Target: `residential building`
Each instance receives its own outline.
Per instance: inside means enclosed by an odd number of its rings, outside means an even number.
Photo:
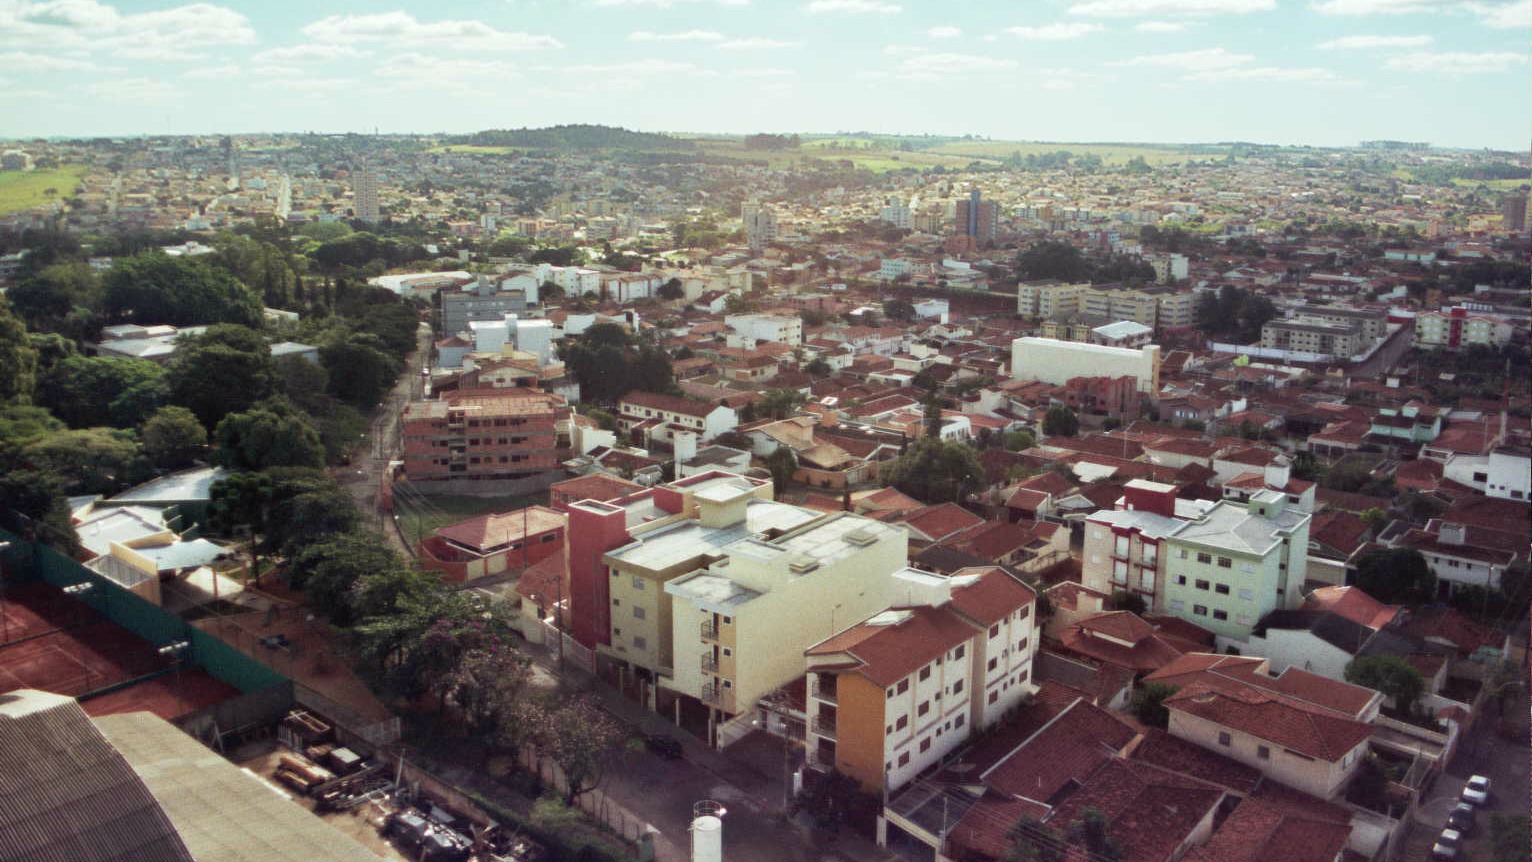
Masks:
[[[973,238],[977,242],[993,241],[998,221],[998,208],[994,202],[983,200],[980,191],[976,189],[971,191],[968,197],[957,200],[955,208],[955,234]]]
[[[443,400],[408,403],[402,413],[404,477],[411,482],[436,482],[448,480],[484,481],[518,479],[555,470],[572,455],[569,426],[571,411],[562,397],[534,390],[523,389],[447,393]]]
[[[1360,334],[1362,344],[1365,348],[1387,337],[1388,333],[1388,313],[1382,310],[1351,308],[1347,307],[1306,304],[1296,308],[1293,314],[1294,318],[1300,321],[1346,326],[1356,326]]]
[[[441,333],[447,337],[470,331],[470,322],[487,321],[503,323],[508,315],[524,316],[537,310],[534,300],[528,298],[536,294],[523,289],[501,290],[496,280],[482,275],[477,281],[462,290],[442,290],[437,292],[436,301],[439,310]]]
[[[776,213],[768,206],[764,206],[754,199],[742,204],[741,216],[748,246],[753,251],[759,252],[768,245],[776,241],[778,234],[778,221]]]
[[[1136,287],[1113,283],[1088,285],[1079,294],[1079,313],[1112,321],[1132,321],[1157,330],[1169,327],[1191,326],[1194,301],[1194,294],[1164,286]]]
[[[1157,282],[1161,284],[1168,284],[1187,279],[1189,274],[1189,259],[1184,255],[1172,253],[1161,255],[1156,255],[1149,258],[1149,262],[1154,270]]]
[[[737,314],[725,316],[724,323],[744,338],[752,340],[752,344],[742,346],[751,347],[754,341],[773,342],[797,347],[803,344],[802,327],[802,319],[796,316],[765,314]]]
[[[1017,287],[1018,304],[1016,313],[1027,316],[1059,320],[1079,314],[1081,293],[1092,286],[1088,283],[1069,283],[1050,279],[1020,282]]]
[[[897,198],[889,198],[879,212],[879,219],[890,224],[894,227],[907,230],[913,227],[912,209],[911,205]]]
[[[1339,323],[1305,322],[1293,319],[1271,320],[1262,327],[1261,348],[1330,357],[1350,357],[1362,353],[1365,348],[1360,326],[1353,323]]]
[[[1532,450],[1521,446],[1499,446],[1490,452],[1486,471],[1485,492],[1487,496],[1522,501],[1532,500]]]
[[[911,275],[914,271],[914,265],[911,261],[901,258],[886,258],[881,260],[878,274],[878,278],[883,281],[892,281],[901,277]]]
[[[1012,341],[1011,360],[1011,378],[1018,380],[1038,380],[1060,386],[1077,377],[1110,377],[1133,376],[1139,393],[1152,394],[1159,392],[1161,357],[1158,345],[1147,345],[1136,350],[1034,337],[1021,337]]]
[[[670,442],[677,430],[696,434],[698,442],[708,442],[738,425],[738,414],[733,408],[712,402],[655,393],[633,391],[623,396],[619,403],[618,423],[621,430],[642,446],[653,441]]]
[[[1467,524],[1432,519],[1425,528],[1410,529],[1401,537],[1390,539],[1383,537],[1387,544],[1413,548],[1421,552],[1437,580],[1438,598],[1447,599],[1455,590],[1466,587],[1495,591],[1501,588],[1502,576],[1519,558],[1525,560],[1525,545],[1521,553],[1508,549],[1500,542],[1476,541],[1472,535],[1473,529]]]
[[[1163,608],[1170,613],[1216,633],[1220,648],[1236,645],[1247,638],[1260,618],[1272,610],[1297,607],[1302,600],[1301,588],[1306,578],[1309,528],[1312,516],[1289,504],[1285,494],[1264,489],[1242,504],[1224,500],[1166,537],[1163,551],[1167,558]]]
[[[1490,313],[1472,310],[1462,305],[1434,311],[1423,311],[1415,317],[1415,344],[1423,348],[1456,351],[1472,345],[1499,346],[1508,343],[1514,330],[1510,322]]]
[[[439,528],[419,542],[415,550],[422,569],[442,572],[446,582],[460,583],[507,572],[523,570],[563,550],[567,516],[562,512],[542,506],[531,506],[519,510],[482,515]]]
[[[1524,232],[1528,225],[1529,203],[1529,194],[1525,191],[1507,193],[1501,200],[1500,204],[1501,222],[1501,230],[1508,232]]]
[[[1105,594],[1124,590],[1139,595],[1151,609],[1163,612],[1169,556],[1162,546],[1171,535],[1212,506],[1205,501],[1178,499],[1175,486],[1135,479],[1126,484],[1115,509],[1097,511],[1086,518],[1081,565],[1081,583],[1087,588]]]
[[[355,216],[359,220],[370,223],[374,223],[380,221],[379,186],[379,178],[376,172],[365,167],[357,172],[353,178],[353,200]]]

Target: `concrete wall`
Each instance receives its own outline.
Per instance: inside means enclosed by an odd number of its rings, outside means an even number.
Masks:
[[[1257,769],[1274,780],[1324,799],[1330,799],[1359,764],[1367,748],[1367,741],[1362,742],[1339,762],[1333,763],[1292,753],[1273,743],[1235,729],[1187,713],[1172,706],[1170,710],[1169,732],[1178,737]],[[1231,740],[1228,746],[1219,744],[1219,733],[1229,733]],[[1259,756],[1259,746],[1266,746],[1271,753],[1265,760]]]
[[[1139,392],[1154,393],[1159,389],[1160,352],[1158,346],[1151,345],[1135,350],[1023,336],[1012,342],[1011,377],[1020,380],[1039,380],[1059,386],[1076,377],[1117,377],[1130,375],[1136,378]]]

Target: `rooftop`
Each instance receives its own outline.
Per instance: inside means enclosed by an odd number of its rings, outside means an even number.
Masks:
[[[1245,504],[1222,501],[1215,505],[1199,519],[1187,522],[1174,534],[1174,539],[1238,553],[1264,555],[1281,542],[1281,533],[1293,530],[1309,516],[1299,511],[1285,508],[1271,517],[1253,514]]]
[[[725,547],[753,535],[773,531],[784,531],[803,526],[823,517],[823,513],[788,504],[752,499],[746,504],[744,521],[722,527],[706,527],[693,518],[640,534],[630,543],[607,553],[607,559],[655,571],[664,570],[702,556],[723,556]]]

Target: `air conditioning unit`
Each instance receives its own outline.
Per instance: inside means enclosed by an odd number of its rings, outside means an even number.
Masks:
[[[861,527],[847,533],[844,538],[850,544],[860,547],[866,547],[874,544],[877,540],[877,535],[875,531],[867,527]]]

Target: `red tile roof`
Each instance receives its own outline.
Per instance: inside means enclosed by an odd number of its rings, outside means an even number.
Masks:
[[[649,392],[633,391],[623,396],[620,402],[621,407],[633,406],[697,417],[706,417],[719,407],[716,404],[682,397]]]
[[[931,505],[902,516],[897,520],[917,532],[928,541],[938,542],[963,530],[983,523],[984,519],[953,503]]]
[[[642,485],[613,476],[598,474],[592,474],[555,483],[549,486],[550,498],[555,496],[574,501],[592,499],[600,501],[610,501],[644,489]]]
[[[1312,819],[1287,807],[1259,798],[1251,798],[1243,801],[1204,845],[1184,858],[1201,862],[1332,862],[1345,846],[1350,836],[1350,824]]]
[[[1371,736],[1372,726],[1312,707],[1294,699],[1248,686],[1216,687],[1197,681],[1162,701],[1170,710],[1179,710],[1223,726],[1236,729],[1307,756],[1336,763]]]
[[[1141,761],[1116,758],[1108,761],[1091,775],[1081,788],[1062,802],[1045,821],[1060,832],[1080,818],[1087,808],[1097,809],[1111,822],[1113,835],[1122,849],[1122,862],[1162,862],[1191,837],[1196,828],[1224,798],[1225,791],[1206,782]]]
[[[1001,792],[1047,803],[1073,783],[1083,783],[1093,771],[1127,747],[1139,734],[1134,728],[1108,711],[1092,705],[1082,699],[1072,704],[1002,761],[981,776],[985,784]]]
[[[1395,619],[1403,609],[1400,605],[1385,605],[1356,587],[1345,586],[1330,586],[1317,589],[1305,599],[1303,609],[1329,611],[1368,628],[1380,629]]]
[[[476,517],[436,530],[434,534],[484,554],[528,536],[535,536],[564,527],[567,517],[562,513],[543,506],[533,506],[520,510]]]
[[[849,654],[856,662],[855,671],[881,687],[888,687],[923,666],[941,657],[945,652],[974,637],[979,629],[948,609],[925,606],[884,612],[873,619],[888,614],[899,614],[904,618],[896,623],[884,624],[864,621],[809,648],[804,654],[811,656],[830,656],[841,653]]]
[[[1262,774],[1259,770],[1185,740],[1176,737],[1163,730],[1151,727],[1144,731],[1144,739],[1131,753],[1134,759],[1152,763],[1163,768],[1190,775],[1221,786],[1241,795],[1251,794],[1261,782]]]
[[[1434,639],[1453,645],[1465,658],[1481,648],[1501,648],[1507,636],[1491,628],[1473,621],[1452,608],[1428,607],[1413,612],[1400,628],[1407,634],[1428,639]]]
[[[1363,713],[1378,695],[1373,690],[1327,678],[1291,666],[1279,674],[1271,675],[1261,671],[1266,661],[1260,658],[1191,653],[1159,671],[1146,677],[1146,681],[1158,681],[1180,686],[1186,686],[1199,683],[1209,687],[1233,691],[1249,687],[1287,697],[1311,707],[1328,711],[1339,716],[1355,718]]]
[[[955,586],[952,592],[951,607],[979,624],[987,627],[1003,619],[1023,607],[1035,602],[1036,594],[1034,590],[999,567],[984,569],[962,569],[952,574],[954,579],[977,575],[977,580],[965,586]]]

